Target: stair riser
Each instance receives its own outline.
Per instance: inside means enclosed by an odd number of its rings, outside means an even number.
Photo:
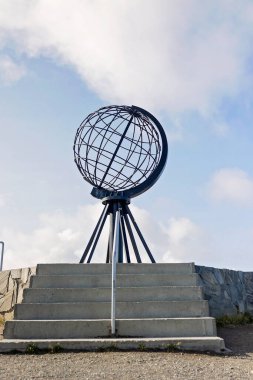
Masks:
[[[38,289],[35,288],[31,289],[24,289],[23,302],[28,303],[41,303],[73,302],[104,301],[110,302],[111,298],[111,288],[105,288],[73,289],[69,288],[55,289],[50,288],[46,289]],[[169,301],[192,300],[203,300],[203,295],[202,288],[198,287],[150,287],[142,288],[117,288],[116,297],[117,301]]]
[[[31,288],[80,288],[84,287],[88,288],[93,287],[111,287],[111,275],[103,275],[99,276],[93,275],[81,276],[32,276],[31,281]],[[151,275],[147,276],[143,275],[117,275],[117,287],[132,287],[167,286],[198,286],[198,276],[195,274],[185,275],[177,274],[172,274],[168,275]]]
[[[92,274],[111,274],[111,264],[38,264],[36,273],[40,275],[59,275]],[[139,274],[141,273],[146,274],[155,273],[159,274],[174,273],[182,273],[189,274],[195,272],[195,267],[193,263],[189,263],[155,264],[127,264],[117,264],[117,273],[122,274]]]
[[[110,335],[110,320],[104,321],[105,320],[96,321],[76,321],[10,321],[6,322],[4,335],[6,339],[77,339],[101,337],[105,337]],[[116,321],[117,334],[121,336],[134,337],[189,337],[216,336],[216,330],[215,323],[213,318],[191,319],[180,319],[176,320],[172,319],[142,320],[122,320]]]
[[[15,311],[14,315],[15,319],[19,319],[23,320],[28,319],[46,319],[50,320],[55,319],[106,319],[111,317],[111,302],[88,302],[86,303],[80,303],[36,304],[20,304],[15,306]],[[196,317],[208,316],[208,305],[207,301],[185,301],[179,302],[176,301],[172,302],[139,302],[135,303],[129,302],[121,302],[116,304],[116,318],[167,318]]]

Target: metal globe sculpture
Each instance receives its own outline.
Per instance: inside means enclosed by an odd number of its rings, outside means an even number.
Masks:
[[[114,106],[102,107],[84,119],[77,131],[74,143],[74,156],[76,164],[83,178],[93,186],[91,194],[102,201],[105,207],[80,262],[84,262],[86,258],[88,263],[90,262],[108,215],[111,220],[106,262],[111,262],[112,249],[114,233],[115,217],[117,209],[120,213],[120,236],[122,248],[119,257],[119,262],[123,262],[123,246],[125,251],[126,261],[131,262],[130,253],[127,236],[131,241],[137,262],[141,262],[140,256],[130,222],[131,221],[152,262],[155,261],[134,219],[128,206],[131,198],[141,194],[148,189],[156,182],[163,170],[166,163],[168,149],[166,135],[161,125],[155,117],[147,111],[139,107],[133,106]]]

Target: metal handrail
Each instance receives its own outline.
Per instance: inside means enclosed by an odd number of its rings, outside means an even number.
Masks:
[[[0,266],[0,270],[1,272],[3,267],[3,263],[4,249],[4,242],[2,241],[0,241],[0,243],[2,246],[1,253]]]
[[[116,306],[116,268],[118,260],[119,250],[119,242],[120,222],[120,211],[118,210],[117,209],[116,214],[113,243],[112,260],[112,278],[111,299],[111,335],[115,335],[115,330],[116,332],[115,326]]]

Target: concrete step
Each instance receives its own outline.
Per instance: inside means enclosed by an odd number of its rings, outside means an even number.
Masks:
[[[79,288],[84,287],[88,288],[105,287],[111,287],[111,274],[106,275],[41,275],[31,276],[31,288]],[[152,274],[148,275],[142,274],[117,274],[117,287],[132,287],[167,286],[198,286],[198,275],[194,273],[192,274],[179,274],[172,273],[168,274]]]
[[[223,339],[216,337],[175,337],[171,338],[125,338],[103,339],[37,339],[11,340],[5,339],[0,342],[0,353],[15,351],[25,352],[28,346],[32,344],[41,350],[52,350],[56,347],[59,347],[64,350],[92,351],[93,350],[110,350],[114,349],[123,350],[143,350],[147,349],[166,350],[170,350],[175,347],[181,350],[192,350],[206,352],[204,351],[219,353],[225,353],[229,351],[225,348]]]
[[[23,303],[50,303],[99,301],[111,301],[111,288],[107,288],[46,288],[42,289],[38,288],[34,288],[24,289],[23,298]],[[153,287],[139,287],[117,288],[116,295],[117,302],[128,301],[168,301],[199,300],[203,300],[203,292],[201,287],[191,286],[163,286]]]
[[[125,264],[117,264],[117,273],[120,274],[141,274],[139,273],[148,274],[152,273],[155,274],[178,273],[183,273],[187,274],[195,272],[195,268],[194,263],[173,263],[169,264],[165,263],[161,264],[152,264],[148,263],[138,264],[132,263],[128,264],[124,263]],[[38,264],[36,273],[39,275],[59,275],[92,274],[111,274],[111,264]]]
[[[111,312],[111,302],[80,302],[78,303],[24,303],[15,305],[14,314],[15,319],[68,319],[105,319],[110,318]],[[146,301],[142,302],[116,302],[116,318],[153,318],[186,317],[200,317],[209,315],[208,302],[206,301]]]
[[[4,339],[76,339],[106,337],[110,337],[110,319],[88,320],[82,320],[14,320],[5,322]],[[210,317],[203,317],[201,318],[164,318],[142,319],[120,319],[116,320],[116,328],[117,334],[121,337],[209,337],[217,335],[216,328],[215,319]]]

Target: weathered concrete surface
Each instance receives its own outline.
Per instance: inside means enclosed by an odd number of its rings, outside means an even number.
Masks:
[[[162,347],[164,338],[172,338],[179,344],[183,338],[189,349],[207,349],[221,352],[225,348],[223,340],[217,337],[216,323],[214,318],[209,317],[208,302],[203,300],[193,300],[190,292],[190,299],[186,298],[179,300],[171,300],[167,294],[167,300],[158,302],[156,292],[149,292],[149,287],[158,288],[165,293],[168,288],[180,286],[179,294],[184,287],[197,288],[198,276],[194,271],[196,267],[192,264],[155,264],[151,265],[141,264],[118,264],[117,287],[126,289],[128,301],[122,301],[117,298],[116,317],[116,332],[117,340],[124,338],[162,338],[156,341],[156,345]],[[74,302],[66,298],[63,302],[48,302],[43,293],[37,293],[43,295],[43,302],[39,297],[29,304],[25,296],[21,304],[15,305],[14,320],[6,322],[4,332],[3,347],[5,351],[5,344],[9,345],[9,338],[14,343],[17,339],[21,340],[40,339],[42,344],[47,343],[48,339],[76,339],[97,338],[98,347],[105,342],[100,343],[101,337],[114,338],[111,334],[110,312],[111,306],[110,300],[102,301],[95,298],[91,301],[84,299],[79,302]],[[36,275],[31,277],[31,290],[47,289],[49,300],[53,291],[58,288],[75,290],[108,288],[111,283],[111,276],[108,270],[112,267],[107,265],[85,265],[81,264],[71,265],[55,264],[37,267]],[[132,299],[131,294],[136,287],[142,290],[138,292],[139,298]],[[80,343],[75,341],[71,342],[72,349],[80,349]],[[19,342],[17,347],[22,346],[23,342]],[[145,293],[145,301],[141,298]],[[67,268],[70,274],[65,273]],[[175,294],[171,293],[174,299]],[[146,298],[147,293],[150,298]],[[85,346],[91,342],[86,342]]]
[[[204,299],[208,300],[209,304],[210,316],[217,317],[224,315],[234,315],[240,313],[248,312],[253,315],[253,272],[245,272],[226,269],[219,269],[211,267],[199,266],[195,265],[196,271],[199,275],[200,281],[199,285],[203,287],[204,295]]]
[[[185,350],[208,351],[213,351],[219,353],[229,351],[225,349],[224,340],[218,337],[196,337],[198,338],[191,337],[171,338],[168,337],[164,338],[135,338],[99,339],[42,339],[44,340],[34,339],[17,340],[11,339],[0,342],[0,352],[20,351],[25,352],[28,346],[32,344],[36,346],[38,349],[45,350],[50,350],[54,347],[60,346],[61,349],[66,350],[76,350],[80,351],[85,350],[85,351],[92,350],[110,350],[114,349],[125,350],[163,349],[168,350],[171,346],[175,346],[179,349]]]
[[[31,319],[40,320],[49,320],[53,319],[57,320],[72,319],[110,319],[111,313],[111,302],[104,302],[100,301],[88,302],[85,300],[82,302],[70,302],[66,299],[64,303],[41,303],[39,298],[36,303],[24,303],[16,305],[14,311],[14,318],[18,320],[27,320]],[[153,300],[147,301],[143,301],[140,298],[138,301],[118,302],[117,300],[116,315],[116,319],[149,318],[174,318],[197,317],[209,317],[208,302],[201,300],[195,301],[191,300],[175,301],[157,301]]]
[[[117,274],[139,274],[140,272],[143,274],[156,274],[170,274],[168,273],[176,274],[190,274],[195,272],[194,263],[189,263],[144,263],[136,265],[135,263],[128,263],[127,265],[120,263],[117,264]],[[89,265],[85,265],[61,263],[62,264],[38,264],[36,274],[39,275],[81,275],[104,274],[111,275],[111,264],[104,264],[90,263]]]
[[[87,275],[62,275],[58,274],[56,275],[40,275],[32,276],[31,281],[32,288],[84,288],[111,287],[111,274]],[[128,287],[134,286],[135,287],[158,286],[196,286],[198,282],[198,275],[195,273],[184,274],[178,273],[160,274],[154,273],[149,274],[117,274],[117,286]]]
[[[78,338],[82,339],[87,338],[110,337],[110,319],[99,319],[95,320],[81,319],[71,319],[67,320],[14,320],[6,322],[4,334],[4,339],[74,339]],[[207,337],[216,337],[217,333],[215,319],[211,317],[204,317],[200,318],[157,318],[151,319],[147,318],[143,319],[120,319],[116,321],[116,329],[119,337]]]
[[[204,297],[209,303],[210,315],[215,317],[227,314],[231,315],[243,312],[250,312],[253,316],[253,272],[246,272],[200,266],[195,265],[196,271],[199,275],[199,285],[203,287]],[[30,276],[35,274],[35,268],[22,268],[24,269],[7,270],[0,273],[0,314],[6,318],[13,311],[15,303],[21,303],[23,296],[23,290],[29,286]],[[192,268],[191,263],[187,264],[176,264],[172,271],[175,273],[191,272]],[[72,266],[73,272],[80,271],[80,266],[72,264],[62,264],[61,270],[69,271]],[[43,274],[53,267],[50,265],[42,264],[38,266],[39,274]],[[160,266],[159,270],[165,265],[160,263],[157,268]],[[147,263],[146,271],[150,270]],[[86,268],[82,269],[85,273]],[[196,289],[196,293],[200,291]],[[91,265],[90,269],[94,268]]]
[[[194,301],[203,299],[203,292],[202,287],[196,286],[150,286],[148,287],[131,287],[125,288],[121,287],[117,287],[117,301],[123,302],[132,301],[137,301],[141,299],[144,301],[156,300],[157,301],[176,301],[185,300],[185,299]],[[42,288],[44,289],[36,288],[29,288],[24,290],[23,297],[23,302],[28,303],[35,303],[38,299],[42,302],[53,303],[59,303],[68,301],[71,302],[83,302],[84,299],[87,302],[97,301],[110,302],[111,298],[111,288],[107,287],[103,288],[99,287],[100,288]]]
[[[29,286],[30,280],[31,275],[36,273],[36,268],[35,267],[31,268],[27,268],[8,270],[0,272],[0,315],[8,319],[8,315],[12,313],[14,308],[14,305],[21,302],[23,297],[23,290]]]

